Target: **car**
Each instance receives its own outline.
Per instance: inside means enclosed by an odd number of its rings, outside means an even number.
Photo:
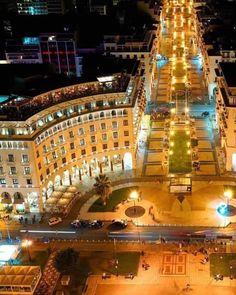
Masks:
[[[116,227],[124,228],[127,227],[128,223],[126,220],[119,219],[121,220],[116,219],[114,220],[112,220],[112,225]]]
[[[71,226],[74,228],[84,228],[89,227],[90,223],[90,221],[88,220],[75,220],[71,222]]]
[[[101,228],[102,227],[104,223],[100,220],[94,220],[89,222],[89,227],[92,228]]]
[[[53,217],[49,219],[48,223],[50,226],[55,225],[62,222],[62,218],[60,217]]]
[[[82,226],[80,220],[75,220],[71,222],[71,226],[74,228],[80,228]]]

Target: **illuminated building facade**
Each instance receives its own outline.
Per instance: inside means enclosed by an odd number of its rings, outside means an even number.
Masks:
[[[12,206],[15,213],[20,210],[34,212],[43,210],[46,200],[57,186],[62,185],[78,184],[85,179],[93,178],[96,174],[135,169],[135,162],[139,129],[146,101],[143,77],[141,73],[139,62],[135,61],[132,73],[119,73],[104,77],[98,77],[98,81],[78,84],[50,91],[31,98],[16,98],[12,101],[2,103],[0,111],[1,124],[0,133],[0,147],[1,151],[0,166],[0,181],[1,209]]]
[[[18,14],[25,15],[43,15],[52,13],[57,14],[62,14],[63,12],[63,1],[61,0],[17,0],[17,8]]]

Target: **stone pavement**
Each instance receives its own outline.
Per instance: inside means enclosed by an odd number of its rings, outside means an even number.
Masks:
[[[87,283],[88,287],[84,295],[117,294],[134,294],[138,295],[149,294],[161,294],[160,291],[164,294],[184,294],[187,284],[189,284],[191,289],[191,294],[206,294],[207,291],[209,295],[218,294],[235,294],[236,290],[236,280],[231,280],[225,277],[223,281],[216,282],[213,278],[210,277],[209,270],[209,263],[204,265],[199,262],[205,257],[201,253],[196,256],[189,254],[183,254],[186,258],[186,273],[182,275],[163,275],[162,271],[163,261],[163,257],[168,255],[178,257],[171,252],[162,252],[161,254],[157,254],[154,252],[145,252],[144,256],[140,258],[140,262],[137,276],[132,279],[127,279],[123,276],[111,276],[111,278],[104,280],[101,276],[92,276],[88,278]],[[143,263],[147,263],[151,266],[146,270],[143,267]]]

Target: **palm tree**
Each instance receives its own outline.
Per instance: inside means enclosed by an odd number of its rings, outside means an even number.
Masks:
[[[95,183],[94,185],[96,192],[101,198],[103,205],[105,206],[109,197],[110,193],[111,195],[112,190],[111,186],[111,182],[108,177],[104,174],[99,174],[99,176],[96,176],[95,179]]]

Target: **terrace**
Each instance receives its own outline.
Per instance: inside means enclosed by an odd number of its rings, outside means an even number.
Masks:
[[[51,106],[64,102],[88,96],[91,96],[101,94],[112,93],[125,92],[127,88],[130,78],[126,75],[122,76],[122,75],[113,76],[112,81],[106,82],[96,82],[79,84],[63,88],[48,92],[45,94],[41,95],[31,98],[14,99],[0,106],[0,116],[1,120],[8,121],[20,121],[25,120],[30,117],[39,112]]]

